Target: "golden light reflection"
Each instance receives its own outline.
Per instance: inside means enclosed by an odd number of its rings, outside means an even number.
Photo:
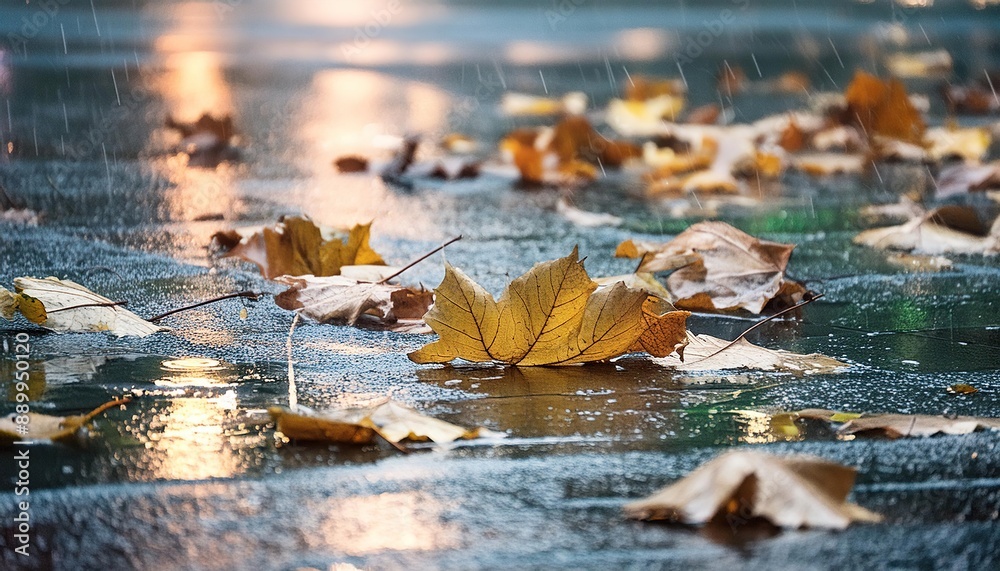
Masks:
[[[309,341],[301,343],[302,349],[321,351],[328,353],[344,355],[380,355],[385,353],[385,350],[360,344],[354,344],[323,340]]]
[[[151,427],[162,426],[162,430],[150,434],[150,449],[151,464],[149,468],[154,477],[166,479],[197,479],[231,477],[240,473],[243,468],[241,458],[232,447],[230,430],[225,427],[230,423],[237,404],[235,392],[231,390],[215,398],[178,398],[171,400],[155,418]]]
[[[796,441],[804,439],[801,432],[796,426],[790,415],[784,414],[774,416],[754,411],[733,411],[736,422],[742,433],[739,437],[740,441],[750,444],[757,444],[788,441]]]
[[[221,54],[213,51],[185,51],[189,46],[211,43],[214,27],[205,25],[204,16],[196,5],[183,4],[178,7],[178,14],[171,20],[175,23],[156,43],[156,50],[162,58],[162,72],[151,81],[151,87],[162,99],[166,107],[164,121],[169,113],[177,122],[193,122],[206,112],[218,118],[228,114],[235,115],[232,91],[224,72],[224,62]],[[154,160],[151,166],[170,182],[164,196],[167,211],[163,213],[167,219],[188,222],[219,215],[238,216],[242,206],[234,189],[235,167],[226,162],[215,168],[189,168],[187,154],[178,153]],[[149,142],[149,153],[155,155],[180,143],[180,137],[177,133],[163,129],[157,129]],[[180,43],[163,40],[174,35],[179,35],[191,40]],[[205,238],[215,230],[210,228],[201,228]]]
[[[327,506],[325,520],[318,531],[325,543],[340,552],[355,556],[386,551],[423,551],[453,548],[457,546],[460,529],[444,520],[446,506],[436,498],[416,492],[388,493],[373,496],[330,500]]]
[[[324,70],[317,73],[294,119],[298,140],[295,147],[301,150],[297,155],[301,170],[312,173],[311,178],[294,198],[319,222],[334,227],[346,227],[362,221],[376,220],[375,232],[400,237],[422,239],[439,239],[438,231],[429,216],[408,206],[404,200],[388,189],[378,178],[366,176],[336,176],[331,163],[335,157],[351,154],[388,158],[388,151],[377,146],[378,142],[400,137],[409,133],[419,133],[429,140],[444,134],[451,101],[446,93],[430,85],[413,82],[401,82],[375,72],[356,70]]]
[[[189,357],[185,358],[166,360],[161,363],[161,367],[169,371],[198,371],[221,370],[225,368],[221,361],[208,358]]]
[[[201,51],[199,52],[178,52],[166,54],[163,62],[164,72],[154,82],[156,91],[161,94],[168,107],[169,112],[179,121],[195,121],[203,112],[210,112],[217,116],[234,112],[231,89],[224,76],[222,55],[214,52]]]

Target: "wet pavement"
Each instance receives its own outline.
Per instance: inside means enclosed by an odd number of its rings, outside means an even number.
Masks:
[[[858,208],[914,192],[934,196],[927,168],[885,164],[877,174],[816,179],[790,173],[749,204],[722,207],[717,217],[761,237],[797,244],[789,273],[827,296],[803,310],[799,320],[775,321],[750,334],[753,342],[798,352],[820,352],[853,364],[845,373],[802,377],[777,373],[690,374],[667,371],[633,357],[605,365],[556,369],[416,366],[404,356],[427,341],[423,336],[300,323],[293,339],[298,402],[316,408],[363,404],[388,394],[445,420],[507,432],[507,439],[419,449],[408,456],[380,447],[293,446],[275,439],[265,408],[288,401],[286,338],[293,317],[266,298],[251,305],[234,299],[164,319],[172,331],[143,339],[48,334],[23,322],[0,323],[3,339],[25,330],[31,335],[34,411],[60,415],[85,411],[119,394],[137,394],[136,402],[104,415],[76,445],[32,446],[31,495],[37,557],[28,561],[11,553],[14,464],[0,461],[1,567],[181,569],[290,569],[344,562],[375,569],[410,568],[990,568],[1000,552],[1000,433],[899,441],[842,440],[814,425],[799,442],[783,442],[767,429],[767,413],[804,408],[996,416],[1000,391],[1000,259],[961,255],[943,273],[909,273],[849,241],[864,224]],[[623,238],[667,239],[699,218],[641,198],[637,172],[611,172],[572,197],[577,207],[621,216],[621,228],[579,228],[556,212],[557,191],[523,191],[495,173],[460,182],[420,182],[411,190],[390,187],[368,175],[338,175],[330,162],[342,153],[388,156],[373,144],[382,135],[467,133],[483,141],[488,156],[497,137],[521,122],[497,114],[503,91],[584,90],[600,108],[633,73],[676,75],[676,63],[659,51],[683,46],[726,8],[740,14],[685,70],[691,107],[723,99],[743,122],[810,103],[809,95],[719,94],[711,79],[724,60],[771,77],[790,69],[805,69],[818,90],[842,90],[855,68],[899,50],[946,47],[962,80],[1000,64],[995,9],[979,12],[952,1],[927,12],[843,3],[799,5],[793,25],[778,4],[727,2],[654,8],[631,2],[567,3],[554,20],[546,3],[521,2],[487,7],[458,2],[404,8],[359,40],[377,5],[218,2],[69,2],[22,45],[0,51],[0,158],[0,184],[46,217],[38,228],[0,225],[0,284],[22,275],[69,277],[145,316],[240,289],[280,292],[249,264],[209,259],[206,246],[215,231],[301,213],[334,227],[373,219],[373,245],[390,264],[401,265],[456,234],[464,239],[405,274],[407,283],[438,284],[444,257],[494,293],[537,262],[565,255],[577,244],[591,276],[625,274],[635,262],[611,257]],[[860,468],[854,501],[886,516],[886,522],[837,533],[806,531],[750,536],[624,521],[619,506],[686,474],[694,466],[731,446],[816,454]],[[171,150],[172,140],[161,126],[168,113],[192,121],[203,111],[234,113],[243,161],[210,169],[189,168]],[[753,323],[744,319],[695,315],[691,330],[731,338]],[[1,9],[0,35],[8,38],[39,10],[32,4]],[[910,90],[932,94],[931,124],[945,120],[931,80],[908,81]],[[962,397],[945,392],[954,383],[970,383],[980,392]],[[212,366],[173,363],[187,357],[214,359]],[[988,118],[961,118],[962,125],[985,124]]]

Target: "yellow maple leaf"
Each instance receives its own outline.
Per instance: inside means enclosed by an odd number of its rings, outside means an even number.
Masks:
[[[630,288],[620,282],[601,288],[588,276],[575,248],[569,256],[536,265],[528,272],[511,283],[498,300],[456,268],[447,265],[445,278],[435,292],[435,304],[423,319],[441,338],[408,355],[416,363],[445,363],[457,358],[475,362],[499,362],[521,365],[565,365],[606,360],[630,351],[649,326],[642,310],[647,298],[647,292]]]
[[[847,116],[849,121],[856,121],[868,136],[879,135],[917,144],[922,143],[925,126],[921,113],[910,102],[904,85],[897,79],[882,80],[859,69],[844,93],[848,104]]]
[[[214,242],[228,248],[225,257],[238,257],[256,264],[264,276],[270,279],[283,275],[297,276],[302,275],[326,276],[339,275],[343,265],[385,265],[384,259],[369,246],[370,224],[355,225],[350,231],[346,241],[336,237],[328,239],[321,228],[306,217],[286,217],[274,227],[266,227],[247,237],[240,236],[238,232],[219,233],[212,237]]]

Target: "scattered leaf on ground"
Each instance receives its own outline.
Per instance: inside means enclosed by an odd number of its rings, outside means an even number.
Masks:
[[[961,163],[942,169],[935,182],[935,198],[939,199],[971,192],[980,192],[992,189],[1000,189],[1000,162],[995,162],[983,165]]]
[[[446,443],[461,439],[472,439],[484,436],[498,437],[503,435],[479,428],[471,430],[424,415],[399,403],[389,400],[369,407],[322,411],[313,411],[301,406],[299,412],[293,412],[283,407],[270,407],[268,411],[277,424],[277,429],[289,439],[356,444],[370,444],[379,436],[393,444],[404,440]]]
[[[913,106],[902,83],[896,79],[882,80],[875,76],[859,70],[845,92],[847,104],[847,122],[856,122],[863,131],[870,137],[877,135],[921,145],[925,127],[920,112]]]
[[[109,299],[99,295],[74,282],[53,277],[43,279],[20,277],[14,280],[19,311],[30,321],[56,332],[92,332],[107,331],[116,336],[134,336],[143,337],[167,329],[150,323]],[[0,301],[4,307],[3,314],[6,318],[10,305],[10,292],[3,290],[0,294],[0,298],[7,298],[6,302]]]
[[[557,115],[563,113],[578,115],[586,112],[587,102],[587,95],[582,92],[569,92],[560,99],[513,92],[506,92],[503,96],[500,105],[502,113],[511,116],[536,116]]]
[[[863,171],[865,164],[865,156],[858,154],[821,153],[808,153],[795,156],[792,160],[793,167],[807,174],[815,176],[822,176],[842,174],[859,174]]]
[[[367,158],[355,155],[350,155],[337,158],[334,162],[334,164],[340,173],[349,173],[366,172],[369,167],[369,162]]]
[[[433,295],[430,291],[410,289],[399,285],[366,282],[362,282],[342,276],[318,277],[308,275],[304,276],[281,276],[275,281],[288,285],[289,289],[275,297],[276,305],[288,310],[297,310],[306,316],[321,322],[343,323],[349,325],[367,325],[385,329],[411,332],[420,328],[426,329],[421,319],[433,302]]]
[[[842,424],[838,430],[838,435],[882,435],[890,438],[911,437],[925,437],[940,434],[957,435],[968,434],[981,429],[1000,430],[1000,418],[993,418],[962,416],[948,416],[869,413],[858,414],[819,409],[809,409],[792,413],[799,417],[823,420]]]
[[[236,231],[218,232],[212,238],[213,244],[224,252],[224,257],[237,257],[256,264],[264,276],[271,279],[284,275],[298,276],[302,275],[327,276],[338,275],[343,265],[384,265],[382,258],[369,246],[370,224],[356,225],[350,231],[346,239],[328,235],[310,219],[303,217],[284,217],[274,227],[265,227],[245,237]]]
[[[941,207],[900,225],[866,230],[854,237],[854,243],[887,250],[915,251],[930,255],[954,253],[969,254],[995,254],[1000,252],[1000,218],[996,221],[989,233],[985,232],[976,211],[969,207],[950,205]]]
[[[974,394],[978,392],[978,389],[973,386],[969,384],[963,383],[960,383],[951,385],[946,389],[948,393],[953,394]]]
[[[780,527],[789,528],[811,527],[843,530],[853,522],[878,522],[881,516],[846,501],[855,481],[856,470],[820,458],[809,456],[781,457],[754,451],[735,451],[726,453],[704,464],[683,479],[643,499],[626,504],[623,509],[629,518],[647,520],[666,520],[689,524],[704,524],[718,517],[732,525],[746,524],[753,518],[763,518]]]
[[[670,294],[652,273],[644,272],[638,272],[636,273],[605,277],[593,278],[599,287],[606,287],[613,286],[615,283],[622,282],[629,288],[645,291],[650,295],[666,301],[670,300]]]
[[[447,265],[445,278],[435,292],[435,304],[423,319],[441,338],[408,355],[416,363],[446,363],[458,358],[474,362],[497,362],[522,365],[565,365],[606,360],[628,352],[648,327],[642,308],[648,296],[645,291],[631,289],[620,282],[600,289],[588,276],[576,249],[567,257],[535,265],[529,272],[513,281],[498,300],[456,268]]]
[[[597,213],[585,211],[578,208],[569,203],[564,197],[560,197],[556,204],[556,212],[569,221],[576,225],[582,227],[619,226],[623,223],[621,218],[607,213]]]
[[[688,343],[683,350],[683,361],[677,356],[669,356],[653,360],[658,364],[681,371],[703,371],[737,369],[748,369],[770,371],[787,371],[797,374],[827,374],[840,372],[850,366],[822,354],[799,354],[781,350],[771,350],[753,344],[742,338],[730,346],[731,342],[703,334],[696,335],[688,333]]]
[[[9,446],[16,442],[23,441],[50,441],[55,442],[66,441],[72,438],[78,430],[98,415],[113,407],[126,404],[130,399],[126,398],[110,401],[85,414],[64,417],[47,415],[29,412],[25,415],[14,413],[0,419],[0,446]],[[27,417],[27,424],[23,425],[17,422],[19,415]],[[22,426],[27,426],[27,434],[23,433],[18,429]]]
[[[795,246],[757,239],[723,222],[703,222],[691,226],[668,243],[655,245],[625,241],[617,247],[616,256],[642,257],[639,271],[666,271],[687,259],[694,259],[674,271],[666,281],[667,288],[673,296],[674,303],[678,308],[696,311],[727,311],[742,309],[758,314],[775,298],[783,305],[793,305],[801,300],[806,291],[802,285],[785,278],[785,268]]]
[[[237,150],[231,143],[235,134],[234,124],[231,115],[225,115],[220,118],[216,118],[208,113],[204,113],[195,123],[186,123],[178,122],[171,115],[166,119],[165,126],[176,131],[183,137],[177,149],[188,155],[189,159],[188,165],[193,166],[214,168],[224,161],[236,160],[240,157]]]

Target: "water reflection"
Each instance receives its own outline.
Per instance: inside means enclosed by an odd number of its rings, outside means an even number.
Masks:
[[[294,113],[296,159],[301,169],[311,175],[299,199],[313,218],[334,227],[348,227],[360,221],[377,219],[377,231],[403,237],[427,239],[441,233],[425,210],[407,207],[405,197],[400,197],[376,178],[362,175],[336,176],[331,162],[338,156],[356,154],[385,159],[392,153],[383,144],[410,132],[424,134],[431,141],[445,130],[445,120],[450,107],[450,99],[442,90],[426,84],[399,81],[378,73],[358,70],[322,70],[314,75],[309,90]]]
[[[731,400],[746,392],[729,383],[691,387],[669,371],[648,362],[623,360],[613,364],[597,364],[578,367],[449,367],[417,370],[418,380],[436,384],[444,388],[459,389],[481,398],[448,404],[455,414],[446,420],[510,431],[514,438],[584,437],[613,438],[620,441],[659,440],[697,433],[698,429],[685,416],[691,411]]]
[[[324,510],[325,518],[318,526],[317,535],[324,543],[340,552],[355,556],[384,551],[425,551],[453,548],[457,546],[461,530],[446,519],[447,506],[434,497],[418,492],[386,493],[374,496],[329,500]]]

